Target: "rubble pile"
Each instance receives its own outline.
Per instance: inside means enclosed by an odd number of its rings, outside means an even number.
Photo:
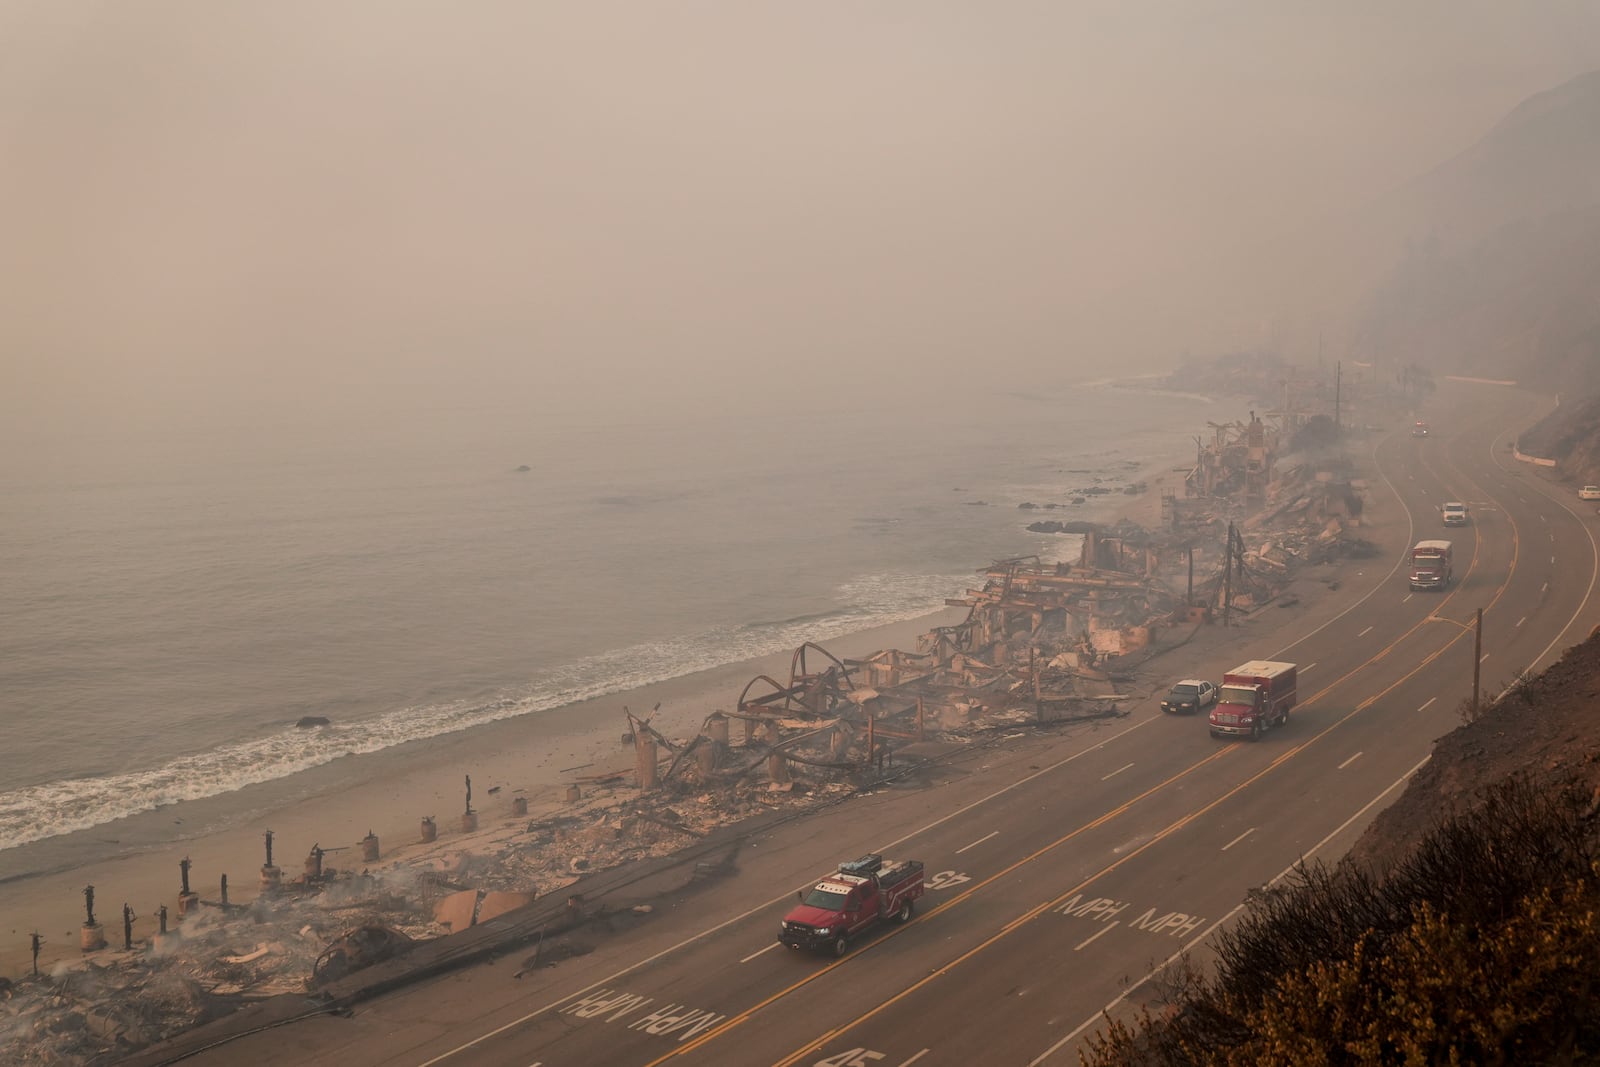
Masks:
[[[480,901],[475,921],[484,921],[481,902],[494,894],[520,894],[525,902],[566,891],[587,875],[670,854],[722,827],[776,807],[802,809],[816,797],[831,796],[854,787],[847,784],[794,779],[788,790],[772,791],[748,776],[723,785],[697,782],[692,774],[669,780],[656,792],[644,795],[620,773],[596,788],[576,807],[480,834],[470,848],[452,850],[436,857],[396,865],[375,875],[388,885],[412,885],[405,898],[414,915],[433,907],[432,920],[413,927],[397,919],[390,924],[418,938],[446,933],[463,925],[439,921],[438,902],[460,892],[476,893]]]
[[[1369,558],[1376,550],[1372,544],[1352,533],[1361,526],[1367,483],[1332,471],[1296,466],[1283,471],[1259,508],[1249,508],[1227,498],[1192,501],[1186,519],[1155,535],[1163,574],[1177,574],[1183,569],[1185,552],[1194,551],[1206,576],[1196,584],[1192,599],[1214,611],[1247,611],[1276,599],[1303,568],[1344,559]]]
[[[415,871],[398,870],[375,875],[331,876],[325,886],[298,888],[275,897],[263,896],[247,907],[202,905],[173,926],[128,950],[100,950],[76,965],[59,964],[50,974],[20,978],[0,994],[0,1058],[12,1064],[82,1064],[122,1055],[251,1003],[283,993],[306,991],[315,985],[314,971],[320,958],[351,929],[381,928],[403,943],[439,934]]]

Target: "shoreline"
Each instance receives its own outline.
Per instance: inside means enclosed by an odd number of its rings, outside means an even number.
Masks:
[[[744,685],[760,674],[788,678],[793,648],[626,690],[330,762],[289,776],[197,800],[185,801],[0,852],[0,914],[8,918],[0,951],[0,974],[25,973],[31,961],[27,934],[35,929],[45,937],[40,967],[59,966],[81,958],[78,941],[85,883],[96,886],[99,917],[118,914],[126,901],[140,917],[135,940],[145,940],[154,929],[153,913],[162,901],[175,901],[180,883],[179,861],[192,859],[191,887],[204,898],[216,899],[220,875],[228,875],[232,901],[253,899],[265,854],[264,831],[274,832],[274,862],[292,879],[313,846],[331,850],[330,867],[360,867],[358,842],[369,832],[379,836],[385,864],[398,852],[420,844],[420,819],[434,816],[440,833],[434,851],[468,839],[459,829],[467,775],[472,776],[473,804],[483,830],[511,828],[563,807],[567,786],[588,776],[615,771],[632,774],[634,750],[622,742],[624,706],[645,717],[659,704],[651,724],[671,739],[693,737],[712,710],[733,708]],[[861,658],[890,647],[913,651],[921,633],[965,618],[966,609],[945,607],[913,618],[866,628],[819,642],[840,659]],[[1101,497],[1074,512],[1085,520],[1108,524],[1128,519],[1149,527],[1159,523],[1160,490],[1171,477],[1171,464],[1154,463],[1128,476],[1147,483],[1144,493]],[[512,815],[514,797],[528,800],[529,815]],[[1038,516],[1018,510],[1019,528]]]

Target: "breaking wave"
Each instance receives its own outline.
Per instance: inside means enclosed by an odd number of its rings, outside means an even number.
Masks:
[[[810,640],[821,642],[877,626],[909,620],[942,608],[944,599],[961,591],[973,580],[970,574],[936,575],[886,574],[866,577],[841,585],[834,594],[843,607],[836,611],[768,623],[720,626],[692,635],[605,652],[548,671],[520,692],[488,701],[466,701],[400,709],[371,718],[306,730],[289,726],[268,735],[177,758],[157,767],[121,774],[60,780],[0,793],[0,851],[100,825],[179,802],[199,800],[285,777],[349,756],[367,754],[509,718],[535,713],[790,649]]]

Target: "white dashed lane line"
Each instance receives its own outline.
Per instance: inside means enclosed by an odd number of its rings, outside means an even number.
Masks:
[[[1226,851],[1246,838],[1246,837],[1255,832],[1256,828],[1252,827],[1222,847],[1221,851]]]
[[[1075,951],[1081,950],[1085,947],[1117,926],[1121,922],[1115,919],[1112,923],[1076,946]]]
[[[999,830],[992,832],[985,836],[964,846],[960,849],[956,850],[955,854],[959,855],[972,848],[989,840],[998,835]]]

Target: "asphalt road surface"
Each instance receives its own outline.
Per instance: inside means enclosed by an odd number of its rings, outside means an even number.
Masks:
[[[942,768],[773,831],[744,848],[737,875],[672,897],[631,929],[577,934],[576,956],[517,976],[526,951],[365,1003],[351,1018],[317,1017],[234,1041],[185,1063],[555,1067],[692,1064],[828,1067],[1070,1064],[1107,1013],[1128,1018],[1143,1005],[1159,1011],[1161,982],[1184,952],[1203,967],[1212,933],[1242,912],[1249,892],[1282,881],[1305,858],[1336,860],[1428,757],[1433,739],[1457,727],[1472,690],[1475,609],[1483,608],[1482,691],[1491,695],[1585,636],[1596,622],[1596,520],[1590,507],[1512,459],[1509,441],[1548,409],[1547,401],[1504,388],[1445,384],[1433,409],[1434,436],[1415,440],[1402,429],[1370,439],[1369,537],[1382,549],[1375,559],[1343,566],[1336,590],[1314,571],[1297,582],[1299,609],[1262,612],[1232,628],[1209,627],[1191,644],[1155,662],[1160,678],[1219,677],[1240,659],[1269,658],[1298,662],[1300,702],[1287,726],[1257,743],[1213,740],[1202,718],[1163,715],[1156,683],[1125,719],[968,750]],[[911,923],[879,927],[839,960],[783,948],[774,938],[795,893],[840,861],[871,851],[925,861],[929,889]],[[1445,592],[1411,592],[1403,574],[1407,546],[1429,536],[1453,540],[1457,581]],[[1468,502],[1472,526],[1442,529],[1436,508],[1447,499]]]

